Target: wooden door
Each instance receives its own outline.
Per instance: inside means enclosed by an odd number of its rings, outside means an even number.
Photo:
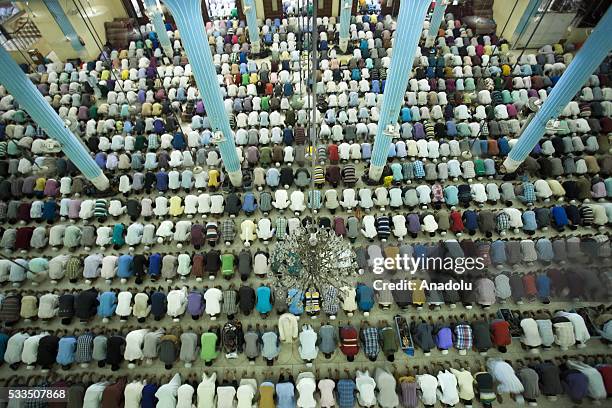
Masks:
[[[384,16],[385,15],[389,14],[394,16],[397,15],[397,14],[399,10],[400,0],[380,0],[381,4],[381,12]]]
[[[236,0],[236,7],[238,14],[238,20],[246,21],[246,20],[243,8],[243,4],[242,0]]]
[[[211,19],[210,19],[207,7],[207,1],[202,1],[202,13],[203,19],[205,23],[209,21],[211,21]]]
[[[263,2],[264,6],[264,10],[265,18],[268,19],[281,18],[283,15],[283,11],[282,0],[266,0]]]
[[[332,15],[332,3],[334,3],[330,0],[313,0],[317,5],[318,9],[317,10],[317,16],[320,17],[331,17]]]

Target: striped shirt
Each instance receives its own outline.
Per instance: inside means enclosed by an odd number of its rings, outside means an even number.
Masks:
[[[275,228],[275,237],[279,240],[284,240],[285,237],[287,232],[287,222],[286,218],[282,217],[280,217],[276,219]]]
[[[349,184],[355,184],[358,180],[356,174],[356,169],[354,165],[350,164],[343,167],[341,172],[342,178],[344,183]]]
[[[95,201],[94,210],[94,217],[99,218],[104,218],[108,216],[108,204],[107,200],[103,199],[98,199]]]
[[[313,172],[313,180],[315,184],[321,185],[325,183],[325,172],[322,166],[315,166]]]

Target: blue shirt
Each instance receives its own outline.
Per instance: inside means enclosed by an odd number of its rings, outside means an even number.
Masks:
[[[149,258],[149,266],[148,271],[149,275],[154,276],[159,276],[161,273],[161,255],[158,253],[153,253]]]
[[[156,174],[156,188],[160,191],[167,191],[168,189],[168,174],[165,172],[161,172],[161,171],[157,173]]]
[[[539,297],[542,298],[548,298],[550,295],[550,285],[551,281],[549,277],[545,274],[538,274],[536,278],[536,285]]]
[[[186,147],[186,143],[184,137],[185,136],[181,133],[179,132],[175,134],[171,143],[174,149],[177,150],[182,150]]]
[[[64,366],[72,364],[74,362],[77,340],[74,336],[67,337],[63,337],[59,340],[58,347],[58,351],[56,359],[57,363]]]
[[[272,305],[270,299],[271,291],[269,287],[265,286],[260,286],[256,291],[257,302],[255,307],[258,312],[264,314],[269,313],[272,309]]]
[[[118,259],[118,264],[117,277],[122,278],[130,278],[133,274],[133,269],[132,265],[133,261],[133,256],[125,254],[127,255],[121,255]]]
[[[353,408],[355,404],[354,394],[355,388],[355,384],[353,380],[349,379],[340,379],[337,384],[338,401],[337,401],[340,408]]]
[[[568,220],[566,211],[563,208],[559,206],[554,206],[551,211],[554,222],[557,227],[563,227],[567,225],[568,225]]]
[[[450,206],[457,205],[458,203],[458,191],[457,187],[453,185],[449,185],[444,188],[444,191],[445,203]]]
[[[165,293],[161,292],[154,292],[151,296],[151,314],[155,317],[162,317],[166,312],[167,308],[166,297]]]
[[[277,408],[295,408],[294,385],[289,382],[285,382],[276,384],[277,404]]]
[[[97,315],[103,318],[106,317],[110,317],[114,315],[117,304],[117,297],[115,292],[110,291],[101,293],[99,296],[99,304],[97,310]]]
[[[146,384],[143,389],[142,392],[141,404],[141,408],[155,408],[158,400],[155,396],[156,391],[157,392],[158,388],[157,384]]]
[[[0,361],[2,361],[4,360],[4,356],[7,346],[7,344],[9,337],[6,333],[0,333]]]
[[[554,256],[554,252],[552,244],[550,240],[546,238],[542,238],[535,242],[535,248],[537,252],[539,261],[545,261],[549,262],[553,260]]]
[[[369,312],[373,308],[374,304],[374,294],[372,288],[364,284],[359,283],[356,288],[356,297],[358,304],[359,310],[365,312]]]
[[[44,203],[42,212],[42,216],[43,220],[48,221],[54,221],[56,218],[56,211],[57,205],[55,201],[53,200],[49,200]]]
[[[465,226],[468,230],[472,230],[474,231],[478,229],[478,215],[475,211],[469,210],[468,210],[463,213],[464,224]]]
[[[507,259],[505,251],[505,242],[500,240],[496,240],[491,243],[490,248],[490,256],[492,264],[501,264],[505,263]]]
[[[249,192],[244,195],[243,200],[242,210],[245,212],[253,212],[257,209],[257,204],[255,202],[255,198],[254,194]]]
[[[303,314],[304,310],[303,300],[304,296],[303,292],[299,291],[296,289],[290,289],[288,292],[288,301],[289,299],[288,310],[289,312],[295,315],[299,315]]]
[[[524,211],[522,215],[523,226],[523,230],[526,231],[535,231],[537,228],[537,224],[534,211],[528,210],[529,211]]]

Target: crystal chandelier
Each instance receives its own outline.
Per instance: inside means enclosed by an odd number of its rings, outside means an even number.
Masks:
[[[309,223],[305,226],[301,226],[276,244],[271,253],[270,262],[270,276],[274,282],[275,287],[287,290],[294,289],[304,294],[308,289],[316,288],[322,290],[333,287],[339,290],[346,286],[352,286],[348,277],[356,275],[357,267],[356,256],[349,243],[330,229],[325,229],[315,224]]]

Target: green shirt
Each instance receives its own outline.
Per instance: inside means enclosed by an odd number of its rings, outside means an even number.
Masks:
[[[486,171],[484,161],[481,159],[476,159],[474,160],[475,172],[477,176],[482,176],[486,174]]]
[[[225,275],[233,275],[234,273],[234,255],[232,254],[223,254],[221,256],[222,270],[222,274]]]
[[[396,333],[394,329],[390,327],[386,327],[380,330],[380,334],[383,344],[382,349],[385,354],[395,353],[398,347],[397,342],[397,338]]]
[[[218,339],[216,334],[211,332],[201,334],[201,346],[200,357],[203,361],[208,362],[212,361],[216,358],[218,354],[216,348]]]

